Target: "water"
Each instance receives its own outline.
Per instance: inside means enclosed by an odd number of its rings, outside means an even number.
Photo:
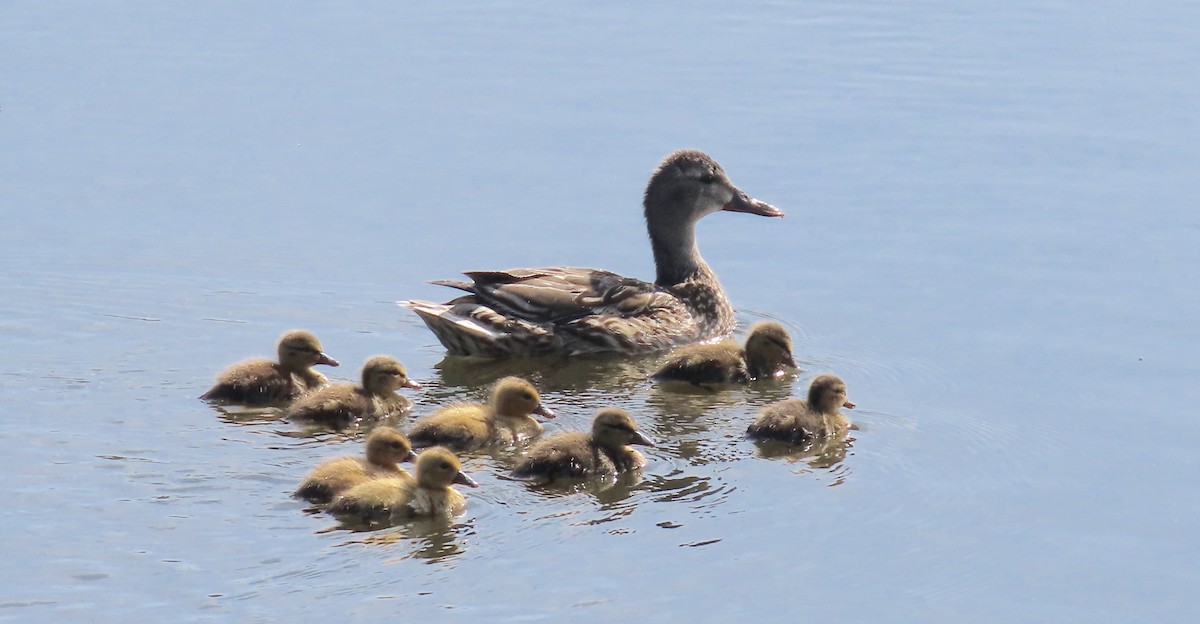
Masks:
[[[10,3],[0,10],[0,336],[0,395],[9,415],[0,437],[11,499],[0,516],[7,541],[0,617],[16,621],[166,619],[274,620],[331,617],[597,621],[619,616],[704,621],[800,615],[842,621],[1180,621],[1196,613],[1197,424],[1198,250],[1200,48],[1194,38],[1200,11],[1190,3],[776,3],[637,6],[495,4],[482,8],[204,3],[95,5]],[[294,427],[266,418],[226,418],[195,399],[219,368],[241,357],[270,354],[276,336],[294,326],[316,331],[348,381],[371,354],[394,353],[428,389],[413,395],[420,415],[448,397],[479,398],[491,378],[527,372],[560,415],[550,430],[583,428],[599,405],[625,406],[658,441],[641,482],[563,493],[531,489],[505,478],[512,456],[474,456],[465,466],[481,483],[459,523],[349,534],[287,496],[316,461],[360,448],[345,436],[296,437]],[[653,276],[638,205],[647,175],[661,156],[683,146],[710,151],[744,190],[787,211],[785,220],[714,214],[699,227],[700,246],[747,323],[768,315],[789,325],[804,369],[794,384],[709,395],[667,395],[642,380],[647,361],[470,368],[449,360],[417,319],[392,302],[451,294],[424,282],[468,269],[568,264]],[[808,378],[828,369],[847,380],[860,430],[840,461],[761,457],[740,435],[758,405],[801,392]]]

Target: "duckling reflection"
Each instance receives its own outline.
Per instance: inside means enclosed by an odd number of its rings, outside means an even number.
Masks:
[[[627,394],[642,385],[658,358],[654,355],[621,357],[581,356],[570,357],[552,356],[494,359],[447,356],[433,368],[444,385],[472,388],[492,384],[504,376],[517,376],[536,381],[538,386],[544,389],[584,391]]]
[[[329,503],[337,495],[358,484],[377,478],[387,477],[410,481],[414,479],[397,463],[414,460],[415,456],[409,441],[401,432],[389,427],[378,427],[367,436],[365,444],[365,458],[346,456],[328,460],[318,465],[306,478],[293,496],[319,504]]]
[[[821,374],[810,383],[807,400],[791,399],[765,406],[748,428],[747,433],[751,438],[778,440],[794,443],[803,443],[818,439],[844,436],[850,427],[850,421],[841,413],[840,408],[854,409],[855,405],[847,399],[846,384],[833,374]]]
[[[361,370],[361,386],[342,384],[325,387],[302,397],[290,406],[285,415],[290,420],[311,422],[338,429],[346,428],[362,420],[375,420],[408,412],[413,408],[410,400],[395,393],[401,388],[418,389],[422,386],[408,377],[406,369],[399,361],[389,356],[381,355],[368,359]]]
[[[654,381],[689,383],[696,386],[722,384],[746,384],[756,380],[780,378],[784,375],[784,366],[797,368],[792,353],[792,341],[785,329],[777,322],[763,321],[752,326],[749,330],[744,348],[729,340],[717,343],[689,345],[675,350],[651,377]]]
[[[420,454],[416,462],[415,479],[385,478],[374,479],[358,484],[336,498],[328,511],[344,523],[358,523],[370,526],[386,523],[397,523],[408,519],[424,517],[447,518],[461,514],[465,510],[466,498],[450,486],[455,483],[477,488],[477,483],[462,471],[460,462],[450,450],[442,447],[434,447]]]
[[[493,443],[512,444],[540,435],[542,427],[530,414],[537,414],[553,419],[554,413],[542,405],[540,395],[533,385],[521,378],[507,376],[494,385],[489,404],[469,403],[455,403],[442,408],[416,422],[409,432],[409,438],[418,446],[443,445],[460,452],[476,450]]]
[[[628,412],[617,408],[605,408],[594,418],[591,433],[575,432],[560,433],[536,444],[514,470],[515,476],[531,478],[543,483],[555,481],[615,475],[619,473],[637,470],[645,465],[644,457],[628,445],[641,445],[654,446],[653,442],[638,430],[636,422]]]
[[[369,533],[357,539],[348,540],[347,544],[356,543],[392,547],[404,541],[412,558],[427,560],[433,562],[446,560],[467,551],[459,538],[474,533],[470,525],[453,524],[443,517],[436,518],[418,518],[410,520],[390,531],[381,531]]]
[[[230,366],[218,375],[215,385],[199,397],[207,401],[257,405],[264,405],[289,401],[328,383],[326,377],[310,367],[320,364],[336,367],[339,363],[324,353],[321,344],[314,334],[307,331],[296,330],[285,333],[278,342],[278,363],[262,358],[249,359]]]

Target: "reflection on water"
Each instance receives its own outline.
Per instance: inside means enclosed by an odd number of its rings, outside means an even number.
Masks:
[[[349,529],[353,531],[372,531],[371,533],[342,543],[343,547],[358,544],[374,547],[401,548],[408,554],[400,558],[411,558],[425,560],[431,563],[440,562],[465,552],[464,542],[468,541],[475,533],[471,524],[457,524],[447,519],[437,518],[433,519],[417,519],[384,531],[374,531],[375,527],[355,527],[343,525],[337,528]]]

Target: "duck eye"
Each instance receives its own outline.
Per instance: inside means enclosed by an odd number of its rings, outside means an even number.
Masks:
[[[706,172],[699,177],[700,181],[705,184],[709,184],[713,183],[716,179],[712,172]]]
[[[523,398],[527,400],[533,400],[534,398],[532,393],[527,391],[523,393]]]
[[[452,469],[450,464],[446,462],[441,462],[440,467],[444,470],[448,470]]]

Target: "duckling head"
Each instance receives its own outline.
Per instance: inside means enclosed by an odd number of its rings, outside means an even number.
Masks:
[[[830,374],[822,374],[813,379],[810,385],[807,402],[813,408],[824,414],[836,414],[842,407],[853,409],[856,405],[847,399],[847,391],[846,384],[837,376]]]
[[[310,332],[302,330],[295,330],[285,333],[278,342],[278,355],[281,366],[289,370],[302,370],[317,364],[322,364],[335,367],[340,363],[324,353],[321,344],[315,335]]]
[[[593,420],[592,431],[592,439],[599,446],[607,448],[620,448],[631,444],[651,446],[655,446],[654,442],[639,431],[636,423],[632,416],[624,410],[617,408],[605,408],[600,411]]]
[[[548,418],[555,418],[554,412],[542,405],[538,391],[530,382],[518,377],[507,377],[498,381],[492,391],[492,405],[495,412],[500,415],[508,417],[524,417],[530,414],[538,414]]]
[[[406,368],[397,359],[384,355],[369,358],[362,368],[362,387],[371,393],[377,395],[389,395],[400,388],[419,389],[423,386],[408,378]]]
[[[775,376],[781,373],[780,367],[784,365],[796,368],[792,352],[792,342],[788,333],[778,322],[764,321],[750,327],[745,347],[746,358],[752,377]]]
[[[394,464],[416,459],[416,455],[413,451],[409,440],[402,432],[390,427],[376,427],[367,437],[365,444],[367,459],[376,464]]]
[[[437,446],[426,450],[419,455],[416,464],[416,477],[418,484],[422,487],[438,489],[443,488],[455,483],[465,485],[469,487],[478,487],[477,483],[470,477],[461,471],[461,465],[457,457],[449,450],[444,447]]]

